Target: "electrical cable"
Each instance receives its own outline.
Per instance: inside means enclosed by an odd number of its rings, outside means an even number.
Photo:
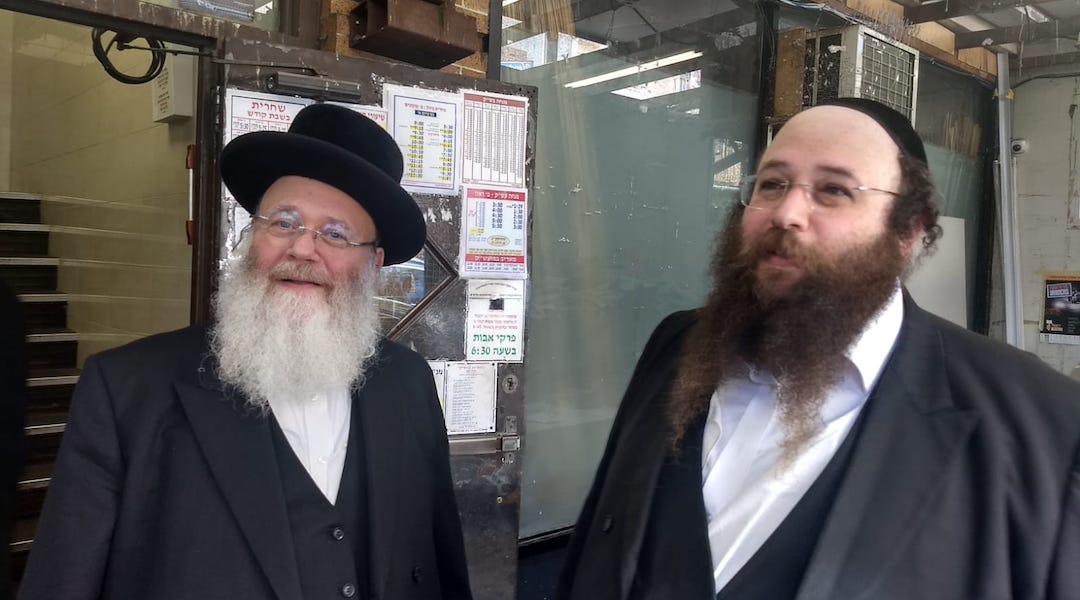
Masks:
[[[103,45],[102,36],[110,30],[102,28],[96,28],[91,32],[93,53],[106,72],[112,77],[124,84],[135,85],[150,82],[159,75],[164,67],[166,50],[164,43],[160,40],[123,32],[116,31],[107,46]],[[121,72],[113,63],[108,54],[114,46],[120,51],[130,48],[129,43],[141,37],[146,40],[148,48],[135,48],[150,51],[152,56],[150,64],[146,72],[142,75],[131,75]]]

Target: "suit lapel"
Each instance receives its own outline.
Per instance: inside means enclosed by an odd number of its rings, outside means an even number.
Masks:
[[[399,451],[403,446],[405,420],[399,399],[400,392],[395,389],[391,379],[372,369],[363,388],[354,394],[354,409],[360,410],[361,414],[367,473],[367,480],[370,571],[374,590],[377,597],[385,597],[385,589],[389,578],[397,514],[395,504],[399,501],[401,484],[407,475],[399,472]]]
[[[976,424],[977,416],[953,406],[946,379],[944,353],[938,332],[926,313],[909,301],[905,303],[905,322],[893,354],[865,407],[866,412],[850,464],[797,596],[798,600],[854,599],[872,597],[873,589],[926,519],[930,501],[957,459]]]
[[[301,598],[300,580],[284,500],[283,492],[267,419],[245,412],[238,401],[225,398],[211,370],[202,371],[202,385],[182,381],[175,383],[175,388],[212,473],[267,579],[280,600],[292,600]]]
[[[626,481],[620,488],[625,498],[624,527],[619,528],[622,532],[619,555],[622,559],[620,583],[622,599],[628,596],[637,569],[640,550],[646,530],[660,472],[667,452],[668,418],[664,410],[666,393],[674,376],[674,359],[668,367],[648,380],[643,393],[647,399],[632,420],[632,425],[622,432],[621,446],[635,449],[621,457],[627,464],[611,468],[611,472],[628,475]]]

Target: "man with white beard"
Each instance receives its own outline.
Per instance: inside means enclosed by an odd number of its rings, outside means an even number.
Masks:
[[[287,132],[259,132],[238,137],[223,149],[221,165],[224,182],[253,219],[220,279],[214,324],[154,336],[88,358],[73,399],[71,411],[19,598],[291,599],[340,598],[451,600],[470,599],[461,529],[450,474],[447,436],[430,369],[420,355],[381,337],[375,297],[380,267],[412,259],[422,247],[427,230],[416,203],[400,185],[402,157],[393,139],[376,123],[347,108],[318,104],[302,109]]]
[[[713,289],[702,309],[672,314],[660,324],[645,347],[614,422],[609,441],[570,543],[557,597],[564,600],[766,599],[770,600],[1075,599],[1080,589],[1080,385],[1025,353],[954,326],[921,310],[902,289],[902,278],[921,238],[929,250],[940,233],[925,149],[906,116],[867,99],[837,99],[799,113],[781,128],[740,190],[739,200],[712,260]]]

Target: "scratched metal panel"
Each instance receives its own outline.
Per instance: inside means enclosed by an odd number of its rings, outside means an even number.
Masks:
[[[496,433],[479,436],[453,436],[451,440],[452,470],[465,537],[472,585],[476,600],[502,600],[515,597],[518,529],[520,507],[522,450],[524,429],[524,364],[499,364],[496,406]],[[536,124],[536,89],[438,72],[389,61],[341,57],[334,54],[264,42],[256,44],[237,39],[225,41],[222,49],[225,60],[278,64],[273,66],[226,65],[226,86],[265,92],[265,78],[286,65],[310,67],[320,74],[346,83],[358,96],[358,103],[382,105],[382,84],[393,83],[449,91],[465,88],[529,97],[529,109],[526,148],[526,188],[533,189]],[[448,274],[445,283],[436,276],[425,289],[425,299],[390,332],[391,337],[417,350],[428,359],[463,360],[467,283],[458,276],[461,197],[414,194],[428,224],[428,237],[425,253],[425,271]],[[531,231],[531,213],[526,220]]]

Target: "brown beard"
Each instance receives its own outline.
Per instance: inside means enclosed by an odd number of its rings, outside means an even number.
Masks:
[[[690,425],[707,412],[710,400],[718,385],[744,373],[747,365],[770,372],[777,380],[777,400],[784,434],[782,464],[789,464],[820,427],[820,410],[829,389],[841,379],[847,359],[844,353],[891,296],[906,265],[897,236],[888,232],[832,258],[798,243],[792,234],[780,229],[771,229],[744,247],[740,230],[741,212],[735,212],[721,235],[711,265],[714,287],[680,353],[676,377],[669,401],[668,414],[672,429],[670,439],[672,450],[677,449]],[[783,255],[801,267],[802,279],[787,287],[767,274],[760,278],[756,271],[759,261],[770,253]]]

